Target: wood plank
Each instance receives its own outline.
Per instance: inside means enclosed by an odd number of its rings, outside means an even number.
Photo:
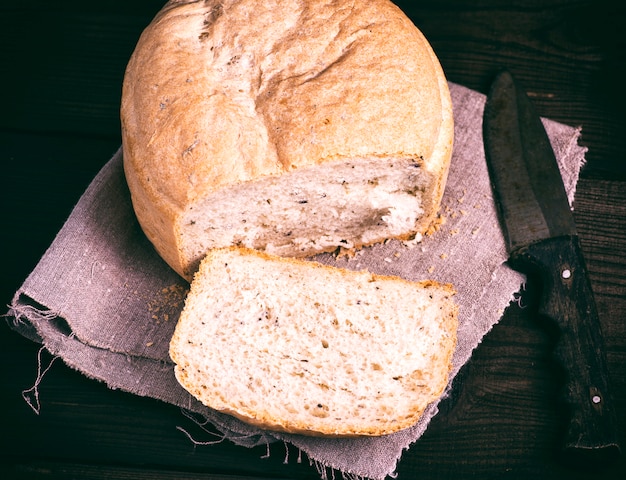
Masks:
[[[252,480],[262,478],[257,476],[252,477],[233,474],[218,474],[196,471],[167,470],[148,468],[139,468],[92,464],[82,464],[43,462],[28,464],[19,464],[6,468],[0,467],[0,478],[19,478],[35,480],[65,480],[69,478],[74,478],[82,480],[152,480],[157,477],[163,480]],[[299,477],[282,477],[287,480]]]
[[[29,2],[28,6],[0,5],[0,50],[3,60],[1,69],[5,91],[11,92],[12,101],[8,103],[8,112],[0,117],[0,128],[119,137],[119,104],[123,75],[127,61],[143,28],[148,24],[163,2],[84,2],[63,0],[55,2]]]

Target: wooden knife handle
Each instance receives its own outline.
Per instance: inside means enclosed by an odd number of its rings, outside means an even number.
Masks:
[[[569,419],[563,449],[568,458],[575,457],[586,462],[614,460],[620,456],[616,413],[610,397],[609,383],[604,344],[596,306],[578,236],[572,235],[544,240],[518,250],[511,256],[511,264],[514,268],[536,274],[542,282],[542,294],[539,309],[540,314],[552,320],[558,328],[559,334],[554,354],[565,371],[564,399],[569,409]]]

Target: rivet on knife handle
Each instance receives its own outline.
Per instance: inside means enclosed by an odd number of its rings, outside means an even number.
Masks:
[[[554,355],[568,376],[562,393],[570,411],[570,418],[564,442],[564,453],[581,459],[606,461],[618,457],[620,453],[617,435],[617,417],[609,397],[610,393],[603,339],[600,329],[597,311],[578,237],[573,235],[550,238],[522,248],[512,254],[510,261],[513,266],[532,271],[538,275],[542,283],[542,295],[538,313],[557,324],[560,335],[555,346]]]

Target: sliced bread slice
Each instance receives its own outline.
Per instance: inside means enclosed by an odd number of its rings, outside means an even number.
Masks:
[[[208,407],[227,413],[265,429],[312,435],[352,436],[388,434],[417,423],[427,405],[441,396],[447,383],[456,341],[457,311],[451,286],[428,281],[416,283],[397,278],[330,267],[309,261],[277,257],[249,249],[234,247],[212,250],[201,263],[170,345],[170,356],[176,364],[175,373],[181,385]]]

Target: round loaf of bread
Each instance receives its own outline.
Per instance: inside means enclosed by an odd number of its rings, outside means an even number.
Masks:
[[[441,67],[429,43],[405,14],[388,0],[269,0],[261,2],[253,0],[170,0],[142,34],[125,72],[121,108],[124,166],[135,212],[144,232],[167,263],[189,281],[208,250],[235,244],[282,256],[303,257],[340,248],[351,249],[393,238],[408,239],[427,230],[437,213],[445,185],[452,150],[453,120],[448,86]]]

